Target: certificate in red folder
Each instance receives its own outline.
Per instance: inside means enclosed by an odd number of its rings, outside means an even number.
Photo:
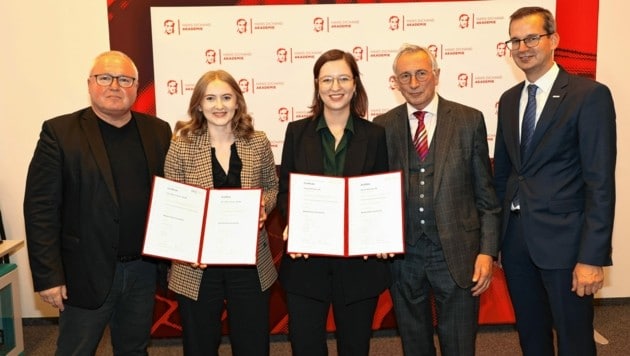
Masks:
[[[143,254],[163,258],[187,262],[214,265],[255,265],[256,255],[261,197],[261,189],[206,189],[155,176],[154,180],[143,249]]]
[[[350,177],[337,177],[291,173],[290,178],[287,252],[315,255],[344,256],[357,256],[374,255],[378,253],[404,253],[403,205],[402,194],[401,171],[387,173]]]

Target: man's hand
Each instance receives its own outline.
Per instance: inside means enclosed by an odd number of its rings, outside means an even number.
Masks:
[[[476,283],[471,290],[474,297],[475,296],[480,296],[483,292],[489,288],[492,279],[493,267],[493,257],[489,255],[479,254],[476,259],[473,274],[472,281]]]
[[[43,302],[47,303],[60,310],[63,311],[65,307],[63,301],[67,299],[67,292],[65,284],[60,286],[54,287],[46,290],[40,291],[39,294]]]
[[[574,269],[573,274],[572,287],[571,291],[575,292],[580,297],[594,294],[603,287],[604,275],[603,267],[584,264],[582,263],[577,263]]]

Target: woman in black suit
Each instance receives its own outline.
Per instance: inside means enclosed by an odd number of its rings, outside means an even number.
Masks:
[[[367,97],[357,65],[352,54],[334,49],[326,52],[319,57],[314,66],[314,92],[310,117],[290,123],[287,127],[282,156],[278,202],[279,209],[286,218],[288,213],[289,173],[299,173],[348,177],[388,171],[387,151],[384,129],[364,119],[367,108]],[[389,269],[385,262],[376,257],[320,257],[285,253],[280,268],[280,281],[287,294],[290,339],[294,355],[327,355],[326,324],[329,308],[332,303],[336,327],[337,347],[339,355],[368,355],[372,321],[379,294],[390,285]]]

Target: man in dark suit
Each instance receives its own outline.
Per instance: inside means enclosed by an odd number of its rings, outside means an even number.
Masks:
[[[554,62],[554,53],[559,41],[554,18],[548,10],[537,7],[525,7],[511,14],[509,30],[510,39],[506,42],[516,65],[524,72],[526,79],[503,94],[499,102],[495,157],[495,180],[497,193],[504,207],[503,217],[501,255],[515,312],[521,347],[525,355],[554,355],[553,327],[556,331],[559,355],[594,355],[596,350],[593,338],[593,295],[603,286],[603,266],[611,265],[611,242],[615,202],[616,131],[614,104],[609,89],[600,83],[569,74]]]
[[[428,49],[413,45],[405,45],[396,56],[393,67],[398,88],[406,99],[405,103],[374,119],[375,123],[382,125],[386,128],[390,170],[403,170],[406,205],[406,254],[395,258],[392,267],[393,282],[391,290],[397,321],[405,355],[435,355],[431,306],[431,295],[435,296],[438,318],[437,330],[442,355],[474,355],[478,321],[479,295],[488,288],[492,277],[493,259],[497,256],[500,209],[493,186],[484,117],[480,111],[442,98],[435,92],[440,72],[435,58]]]
[[[57,355],[94,354],[105,327],[110,324],[114,354],[147,354],[156,285],[156,263],[142,259],[141,254],[152,176],[163,174],[163,166],[171,135],[169,124],[154,117],[129,111],[137,96],[138,71],[131,59],[120,51],[104,52],[96,58],[87,81],[92,106],[44,122],[38,143],[28,171],[24,204],[24,213],[29,257],[34,286],[43,301],[60,310]]]

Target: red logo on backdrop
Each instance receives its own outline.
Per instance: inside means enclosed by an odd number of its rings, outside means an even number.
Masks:
[[[506,43],[502,42],[498,42],[496,46],[496,54],[498,57],[502,57],[506,56],[507,52],[507,47]]]
[[[502,23],[505,18],[504,16],[476,16],[474,19],[474,26],[483,25],[495,25],[500,24],[502,27],[503,25]]]
[[[236,21],[237,29],[237,33],[242,34],[247,33],[247,27],[248,21],[245,19],[241,18]]]
[[[242,93],[246,93],[249,92],[249,82],[247,79],[243,78],[238,81],[238,84]]]
[[[495,75],[492,74],[488,75],[478,75],[474,77],[474,80],[470,80],[471,87],[473,87],[473,85],[492,85],[499,81],[503,81],[503,76],[501,75]],[[472,73],[471,76],[472,78]]]
[[[321,17],[315,17],[313,20],[313,28],[314,32],[323,32],[324,30],[324,19]]]
[[[175,22],[172,20],[169,19],[165,20],[163,24],[164,26],[164,33],[167,35],[171,35],[175,33]]]
[[[439,55],[439,50],[438,46],[434,44],[430,44],[427,48],[430,53],[437,59],[440,58]]]
[[[464,13],[459,16],[459,28],[461,29],[465,29],[469,27],[470,17],[469,15]]]
[[[398,16],[394,15],[392,16],[390,16],[388,22],[388,29],[391,31],[396,31],[400,29],[400,19]]]
[[[352,53],[354,57],[355,61],[358,61],[356,62],[363,60],[363,53],[364,51],[362,47],[361,46],[357,46],[353,48]]]
[[[278,120],[281,122],[285,122],[289,120],[289,109],[285,107],[280,107],[278,110]]]
[[[207,49],[205,53],[205,60],[207,64],[212,64],[216,63],[216,51],[212,49]]]
[[[303,50],[297,50],[289,49],[291,53],[291,60],[292,62],[297,61],[308,61],[309,63],[314,60],[323,53],[321,52],[323,51]]]
[[[248,58],[252,56],[252,52],[223,52],[221,55],[221,62],[224,63],[228,61],[244,61]]]
[[[287,61],[287,56],[288,52],[287,49],[283,48],[278,48],[276,52],[277,62],[282,63],[288,62]]]
[[[463,88],[468,87],[469,76],[465,73],[460,73],[458,76],[458,87]]]
[[[369,57],[372,60],[387,60],[387,61],[391,60],[391,58],[395,57],[398,51],[398,49],[384,49],[372,48],[369,52],[365,54],[365,57]]]
[[[391,75],[388,79],[388,88],[391,90],[398,90],[397,82],[396,81],[396,77],[393,75]]]
[[[175,80],[168,80],[167,83],[168,94],[170,95],[174,95],[178,94],[178,82]]]

